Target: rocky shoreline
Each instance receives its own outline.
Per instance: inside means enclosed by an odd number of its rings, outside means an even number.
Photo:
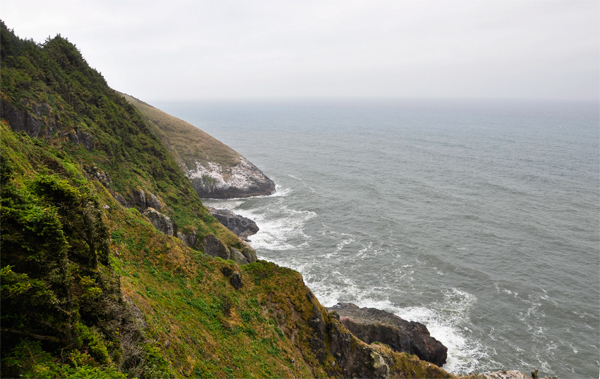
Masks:
[[[358,338],[368,344],[376,342],[385,344],[395,351],[416,355],[420,359],[435,364],[441,368],[446,362],[448,349],[443,344],[432,337],[424,324],[412,321],[407,321],[389,312],[373,308],[361,308],[351,303],[339,303],[331,307],[327,308],[348,330]]]
[[[394,351],[417,356],[420,360],[432,363],[441,368],[447,362],[448,348],[431,335],[425,325],[418,322],[405,320],[392,313],[373,308],[363,308],[351,303],[339,303],[331,307],[326,308],[330,315],[348,330],[355,337],[368,344],[384,344]],[[248,237],[257,233],[260,229],[253,220],[236,214],[229,210],[207,207],[210,213],[229,229],[248,243]],[[479,379],[558,379],[554,377],[538,377],[538,372],[536,368],[530,375],[514,370],[507,371],[503,370],[478,374],[474,373],[461,377]],[[219,254],[209,252],[210,255],[219,256]]]
[[[212,216],[216,218],[222,224],[244,241],[248,242],[248,237],[257,233],[259,229],[256,223],[252,220],[236,214],[229,210],[222,209],[218,209],[211,207],[207,207]]]

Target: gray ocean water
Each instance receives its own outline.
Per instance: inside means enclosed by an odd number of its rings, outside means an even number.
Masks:
[[[257,222],[261,231],[250,239],[259,257],[299,271],[324,306],[343,301],[387,310],[407,319],[425,323],[432,335],[448,347],[449,360],[444,368],[454,373],[518,368],[527,374],[537,367],[542,375],[557,375],[561,378],[598,378],[600,361],[600,241],[599,112],[597,103],[424,101],[371,102],[326,101],[321,102],[223,103],[160,103],[156,106],[201,128],[247,157],[277,183],[278,192],[272,196],[222,201],[206,200],[207,205],[230,209]]]

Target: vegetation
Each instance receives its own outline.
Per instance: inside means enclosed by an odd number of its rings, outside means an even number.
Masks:
[[[171,153],[184,165],[181,166],[193,171],[198,163],[207,168],[209,162],[220,164],[224,168],[235,166],[239,161],[241,156],[229,147],[196,127],[182,120],[172,116],[130,95],[122,94],[130,103],[136,107],[151,126],[156,133],[168,147]]]
[[[137,209],[123,207],[115,198],[142,189],[152,192],[166,205],[164,210],[182,230],[197,230],[199,238],[213,233],[228,246],[247,248],[241,241],[210,216],[153,127],[120,95],[109,88],[100,74],[89,67],[75,46],[59,35],[40,44],[18,38],[1,23],[2,87],[3,118],[0,124],[1,174],[1,328],[2,377],[68,378],[183,377],[213,378],[234,377],[312,377],[341,376],[344,356],[334,352],[342,339],[348,355],[363,351],[374,368],[380,363],[368,357],[387,356],[391,371],[410,377],[452,377],[441,369],[404,354],[396,354],[383,345],[369,347],[349,334],[318,302],[297,272],[261,260],[241,267],[230,261],[214,258],[156,230]],[[19,125],[9,123],[6,116],[11,109],[40,122],[41,128],[38,137],[15,131]],[[89,133],[95,142],[90,150],[74,139],[77,133]]]

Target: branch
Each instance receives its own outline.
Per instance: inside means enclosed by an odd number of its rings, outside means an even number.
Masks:
[[[44,336],[31,333],[23,332],[18,330],[7,328],[0,328],[0,332],[7,332],[11,333],[24,335],[35,339],[49,341],[59,343],[62,341],[58,338],[50,336]]]

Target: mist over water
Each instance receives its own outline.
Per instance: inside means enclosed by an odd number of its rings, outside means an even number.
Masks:
[[[449,348],[449,359],[444,368],[453,373],[517,368],[527,373],[538,367],[542,375],[557,375],[562,378],[591,378],[599,375],[600,253],[599,105],[589,103],[441,102],[379,102],[176,104],[157,104],[161,109],[194,124],[247,157],[279,185],[276,195],[248,199],[208,200],[204,204],[231,210],[256,221],[261,231],[249,239],[260,257],[297,270],[326,307],[342,301],[382,309],[427,325],[431,334]]]

